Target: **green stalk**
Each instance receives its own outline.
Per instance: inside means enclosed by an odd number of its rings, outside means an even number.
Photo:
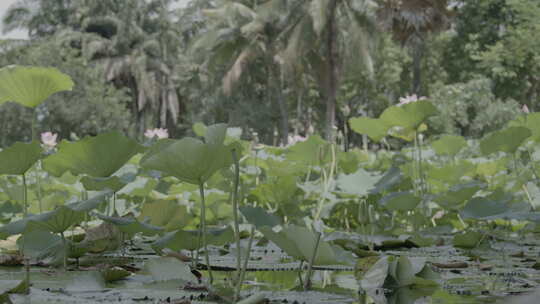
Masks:
[[[238,198],[239,176],[240,176],[239,169],[239,163],[238,158],[236,154],[236,150],[234,148],[232,151],[232,156],[234,164],[235,170],[234,182],[233,197],[233,211],[235,231],[235,235],[237,250],[237,279],[240,279],[241,256],[240,239],[239,221],[238,212]]]
[[[210,286],[213,282],[213,276],[212,274],[210,262],[208,249],[206,240],[206,236],[207,232],[205,214],[206,212],[204,190],[204,183],[200,181],[199,184],[199,188],[201,199],[201,229],[199,233],[202,233],[202,241],[205,253],[205,259],[207,266],[208,271],[210,280]]]
[[[25,174],[22,174],[23,190],[23,196],[24,212],[23,214],[25,219],[27,217],[28,209],[28,192],[27,187],[26,178]]]
[[[38,163],[38,165],[35,172],[37,188],[37,196],[39,207],[39,212],[41,213],[43,212],[42,203],[42,198],[41,185],[39,173],[39,169],[41,168],[41,160],[39,160]]]
[[[29,294],[30,292],[30,259],[27,257],[24,258],[25,262],[25,275],[26,285],[25,294]],[[25,219],[27,216],[27,204],[28,206],[27,197],[28,193],[27,192],[27,186],[25,174],[22,174],[23,190],[23,195],[24,211],[23,215]],[[23,244],[22,249],[23,255],[24,253],[24,241]]]
[[[316,241],[313,251],[312,257],[311,257],[310,261],[307,275],[304,287],[304,290],[307,290],[311,288],[311,279],[313,271],[313,268],[312,268],[316,258],[319,246],[320,241],[322,234],[319,232],[317,232]]]
[[[245,258],[241,271],[239,275],[239,279],[237,283],[234,298],[234,303],[238,302],[243,281],[244,281],[247,270],[249,260],[253,242],[255,231],[254,226],[251,227],[251,228],[249,241]]]
[[[335,146],[333,143],[331,146],[331,151],[332,159],[329,173],[327,175],[325,170],[324,169],[322,170],[323,176],[323,184],[324,182],[323,191],[323,195],[322,195],[320,200],[319,201],[317,210],[316,214],[314,218],[314,222],[318,220],[319,220],[324,205],[325,199],[325,198],[329,190],[334,175],[334,171],[336,164],[336,155]]]
[[[67,266],[68,250],[66,241],[64,233],[65,232],[61,232],[60,236],[61,234],[62,243],[64,250],[63,265],[64,271],[67,271]]]

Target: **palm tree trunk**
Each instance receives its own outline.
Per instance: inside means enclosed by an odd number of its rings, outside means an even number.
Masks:
[[[414,94],[421,95],[422,83],[421,72],[421,65],[424,52],[424,47],[425,47],[423,38],[419,38],[413,45],[413,76],[412,91]]]
[[[328,6],[327,25],[328,23],[327,44],[327,56],[326,60],[327,64],[327,69],[329,73],[326,97],[326,115],[325,138],[330,142],[334,142],[335,133],[334,131],[336,107],[336,100],[338,84],[338,66],[337,62],[339,57],[337,46],[337,22],[336,18],[337,0],[332,0]]]
[[[280,113],[280,129],[281,141],[285,147],[288,143],[289,132],[288,119],[288,110],[287,103],[283,94],[283,90],[281,73],[278,71],[276,71],[275,87],[276,99],[277,100]]]
[[[271,98],[275,98],[278,105],[279,113],[279,120],[278,127],[281,144],[285,146],[288,144],[288,136],[289,132],[288,127],[288,111],[287,106],[282,90],[282,81],[280,71],[280,66],[276,64],[273,60],[271,56],[267,56],[268,67],[269,67],[268,83],[267,85],[272,88],[269,92],[271,96]],[[271,55],[275,52],[270,52]]]

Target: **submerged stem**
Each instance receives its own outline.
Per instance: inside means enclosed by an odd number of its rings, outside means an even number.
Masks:
[[[26,218],[28,213],[28,192],[27,187],[26,178],[25,174],[22,174],[23,190],[23,197],[24,211],[23,209],[24,215],[23,213],[25,219]]]
[[[240,176],[239,169],[239,164],[237,155],[236,150],[232,149],[232,156],[234,164],[235,170],[234,180],[233,197],[232,201],[233,203],[233,211],[235,231],[235,235],[237,250],[237,279],[240,280],[241,269],[241,259],[240,236],[239,224],[238,209],[238,198],[239,176]]]
[[[210,262],[208,249],[206,239],[207,230],[206,226],[205,213],[206,213],[205,206],[204,185],[204,182],[199,182],[199,188],[201,199],[201,229],[199,233],[202,233],[202,244],[204,248],[205,254],[205,262],[206,262],[210,280],[210,284],[214,283],[213,282],[213,276],[212,274]]]
[[[239,298],[242,285],[243,282],[245,277],[245,273],[247,272],[248,263],[250,258],[250,254],[253,242],[255,231],[255,229],[253,225],[251,228],[249,242],[248,240],[248,245],[246,253],[245,258],[241,271],[239,275],[239,279],[237,283],[234,298],[234,302],[236,303],[237,302]]]
[[[322,233],[318,232],[317,231],[316,242],[313,251],[312,257],[311,257],[310,261],[307,275],[304,287],[304,290],[307,290],[311,288],[311,278],[313,270],[313,265],[315,261],[317,254]]]
[[[61,232],[61,236],[63,248],[64,250],[63,265],[64,271],[67,271],[67,266],[68,250],[66,240],[64,233],[65,232]]]

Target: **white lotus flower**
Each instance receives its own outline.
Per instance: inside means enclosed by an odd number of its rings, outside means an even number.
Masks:
[[[399,106],[400,106],[411,103],[416,102],[420,100],[424,100],[427,98],[424,96],[419,97],[415,94],[411,95],[409,95],[404,97],[400,97],[399,100],[400,101],[398,105]]]
[[[50,132],[43,132],[45,133],[41,133],[41,140],[44,145],[50,148],[52,148],[56,146],[57,144],[57,138],[58,134]]]
[[[167,138],[169,137],[168,130],[163,128],[158,128],[154,129],[149,129],[144,132],[145,137],[150,138],[156,137],[159,139]]]

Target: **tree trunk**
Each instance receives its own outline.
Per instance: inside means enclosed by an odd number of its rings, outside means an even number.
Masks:
[[[280,113],[280,129],[281,141],[285,147],[288,143],[289,132],[288,119],[288,110],[287,103],[283,94],[282,79],[280,71],[275,71],[276,77],[275,81],[276,87],[275,85],[276,100],[277,100]]]
[[[288,111],[287,106],[282,90],[282,83],[280,71],[280,66],[275,63],[272,58],[273,57],[268,56],[267,60],[269,72],[268,77],[268,86],[272,88],[269,92],[272,98],[276,100],[279,112],[279,124],[278,122],[279,138],[282,145],[286,146],[288,143],[288,136],[289,132],[288,127]],[[273,50],[269,54],[274,54]]]
[[[328,6],[327,19],[328,17],[327,26],[327,56],[326,60],[327,64],[327,69],[329,73],[326,97],[326,115],[325,138],[330,142],[334,142],[335,138],[334,129],[335,124],[336,100],[338,85],[338,74],[339,74],[337,61],[339,56],[337,46],[337,22],[336,18],[337,0],[332,0]]]
[[[423,38],[419,38],[413,45],[413,74],[412,93],[420,96],[422,87],[421,68],[422,60],[424,52],[424,47],[425,47]]]

